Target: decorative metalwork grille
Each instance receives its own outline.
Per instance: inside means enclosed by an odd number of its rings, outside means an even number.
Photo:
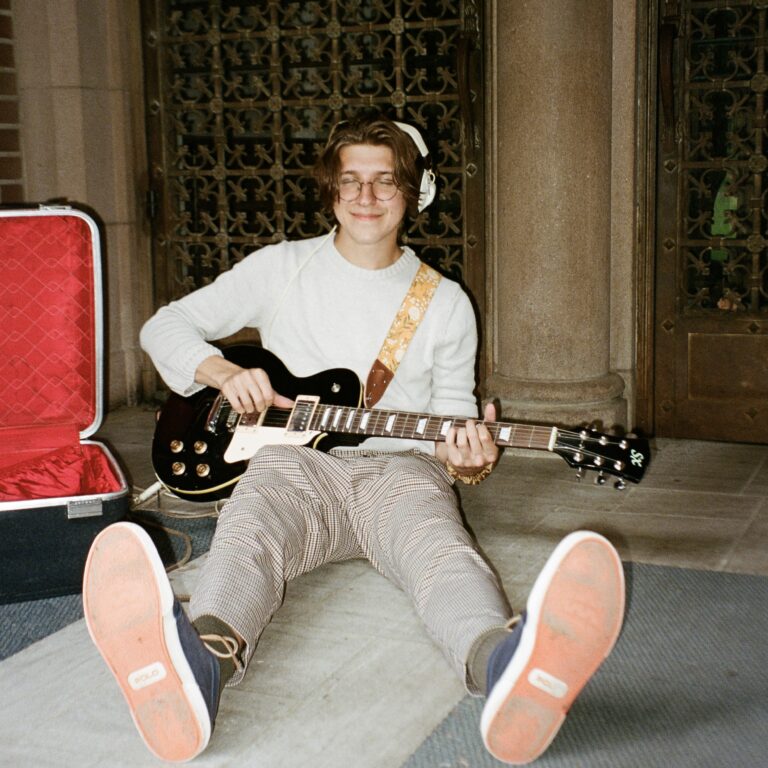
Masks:
[[[333,225],[321,211],[309,172],[333,125],[360,107],[377,107],[389,115],[416,125],[423,132],[439,175],[439,200],[409,223],[404,237],[426,261],[452,276],[462,279],[467,245],[465,186],[477,167],[466,160],[479,146],[478,133],[467,116],[472,97],[465,78],[475,65],[469,60],[479,32],[478,4],[469,0],[370,0],[256,1],[149,0],[147,49],[155,63],[156,80],[149,101],[153,177],[162,219],[156,240],[158,262],[166,265],[158,300],[170,300],[208,282],[259,245],[321,234]]]
[[[768,134],[766,130],[766,93],[768,89],[768,30],[768,5],[764,2],[701,2],[689,0],[681,4],[681,22],[685,27],[686,46],[682,54],[683,141],[679,142],[679,173],[678,201],[681,212],[679,242],[683,261],[683,291],[689,311],[765,313],[768,309],[768,229],[766,225],[768,205]]]

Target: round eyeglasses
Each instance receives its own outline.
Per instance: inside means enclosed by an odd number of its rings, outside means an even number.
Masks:
[[[356,200],[361,196],[363,185],[370,185],[373,196],[378,200],[383,202],[390,200],[397,194],[398,188],[397,184],[391,179],[376,179],[373,181],[365,182],[352,178],[344,178],[339,181],[338,186],[338,192],[340,200],[347,202],[352,202]]]

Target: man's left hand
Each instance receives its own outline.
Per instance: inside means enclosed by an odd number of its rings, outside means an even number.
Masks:
[[[445,442],[436,444],[436,457],[445,463],[448,462],[461,474],[471,475],[483,467],[498,460],[499,450],[484,423],[473,420],[467,420],[466,426],[458,428],[452,426],[447,432]],[[484,421],[495,421],[497,416],[496,409],[494,403],[488,403],[484,409]]]

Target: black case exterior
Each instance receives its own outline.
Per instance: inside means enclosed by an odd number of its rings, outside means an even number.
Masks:
[[[86,558],[93,540],[103,528],[126,517],[130,504],[129,489],[122,469],[108,447],[97,441],[86,439],[101,426],[102,404],[97,402],[94,420],[81,431],[81,444],[95,446],[105,454],[120,487],[107,493],[54,498],[33,499],[17,502],[0,500],[0,604],[81,592]],[[0,240],[3,236],[4,218],[22,215],[55,217],[72,215],[87,220],[93,237],[93,258],[96,316],[93,343],[96,349],[96,368],[98,401],[103,390],[103,358],[100,231],[95,219],[86,212],[66,206],[42,207],[32,209],[0,208]]]
[[[16,602],[81,592],[83,572],[87,554],[96,535],[106,526],[125,518],[128,510],[128,489],[121,495],[98,502],[84,502],[82,497],[43,507],[0,511],[0,603]],[[77,515],[77,505],[82,504],[81,513],[94,516],[73,517],[72,504]],[[93,504],[91,514],[86,510],[89,503]]]

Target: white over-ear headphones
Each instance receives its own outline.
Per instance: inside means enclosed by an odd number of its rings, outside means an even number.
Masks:
[[[436,180],[435,175],[430,168],[425,168],[421,178],[419,199],[418,204],[418,211],[421,212],[433,201],[436,195]],[[414,127],[408,124],[396,121],[393,121],[398,128],[411,137],[418,149],[422,157],[426,159],[429,154],[427,147],[419,131]]]

